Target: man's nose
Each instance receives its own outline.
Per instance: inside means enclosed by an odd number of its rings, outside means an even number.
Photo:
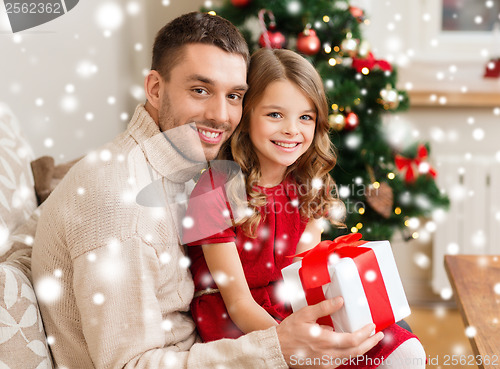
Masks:
[[[208,104],[205,115],[207,119],[219,124],[229,122],[229,111],[228,102],[225,96],[214,96]]]

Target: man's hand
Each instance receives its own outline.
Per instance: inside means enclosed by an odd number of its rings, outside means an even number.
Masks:
[[[276,328],[281,347],[282,353],[288,365],[292,368],[335,368],[339,366],[342,358],[349,359],[365,353],[377,344],[383,337],[384,333],[380,332],[370,337],[371,332],[376,328],[374,324],[368,325],[353,333],[337,333],[326,327],[319,326],[316,322],[318,318],[331,314],[342,307],[343,300],[340,296],[334,299],[327,300],[312,306],[308,306],[291,315],[282,321]]]

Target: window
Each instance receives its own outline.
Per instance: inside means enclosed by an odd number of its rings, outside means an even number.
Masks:
[[[500,0],[442,0],[441,32],[492,32],[496,24],[500,25]]]
[[[492,57],[500,56],[500,0],[418,0],[411,2],[411,14],[421,14],[420,18],[417,23],[417,33],[418,57],[427,60],[444,61],[448,60],[470,62],[485,61]]]

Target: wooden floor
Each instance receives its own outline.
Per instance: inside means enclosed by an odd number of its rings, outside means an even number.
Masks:
[[[470,345],[469,340],[465,334],[465,328],[460,314],[455,307],[435,304],[430,306],[411,306],[412,313],[409,317],[405,319],[410,325],[414,333],[418,336],[424,347],[427,355],[428,363],[426,368],[431,369],[457,369],[468,368],[473,369],[478,367],[473,362],[473,353]],[[456,363],[452,362],[456,359]]]

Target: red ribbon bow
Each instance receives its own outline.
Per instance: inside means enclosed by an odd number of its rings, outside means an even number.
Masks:
[[[360,241],[362,234],[358,233],[353,233],[346,235],[337,237],[332,241],[323,241],[313,248],[302,253],[291,256],[294,257],[303,257],[302,262],[302,270],[303,270],[301,278],[303,282],[303,286],[307,289],[318,287],[330,282],[330,276],[327,265],[329,256],[335,252],[335,251],[348,246],[356,247],[368,242],[366,241]]]
[[[418,169],[419,165],[427,159],[428,155],[427,148],[423,145],[419,145],[417,151],[417,155],[414,159],[404,157],[400,155],[396,155],[395,160],[395,164],[399,171],[403,171],[406,170],[405,177],[406,182],[413,183],[416,179],[415,171],[414,167]],[[435,178],[437,173],[433,168],[429,166],[428,174]]]
[[[373,321],[377,325],[376,331],[380,331],[394,322],[394,317],[383,279],[374,253],[371,248],[359,247],[368,242],[361,240],[362,236],[360,233],[352,233],[348,235],[338,237],[332,241],[323,241],[313,248],[300,254],[294,255],[294,257],[303,257],[302,262],[302,266],[299,270],[299,274],[305,294],[306,300],[309,305],[317,304],[325,299],[322,286],[331,282],[331,278],[328,268],[328,260],[330,256],[335,253],[340,257],[348,257],[352,258],[357,268],[367,298]],[[319,325],[327,325],[333,327],[333,322],[330,316],[326,316],[316,320]],[[367,272],[375,273],[375,278],[366,279]]]
[[[357,73],[361,73],[363,68],[367,67],[370,71],[377,67],[384,71],[392,71],[392,67],[390,63],[386,61],[381,59],[380,60],[376,60],[372,52],[369,52],[366,58],[353,58],[352,64],[352,68],[356,69]]]

